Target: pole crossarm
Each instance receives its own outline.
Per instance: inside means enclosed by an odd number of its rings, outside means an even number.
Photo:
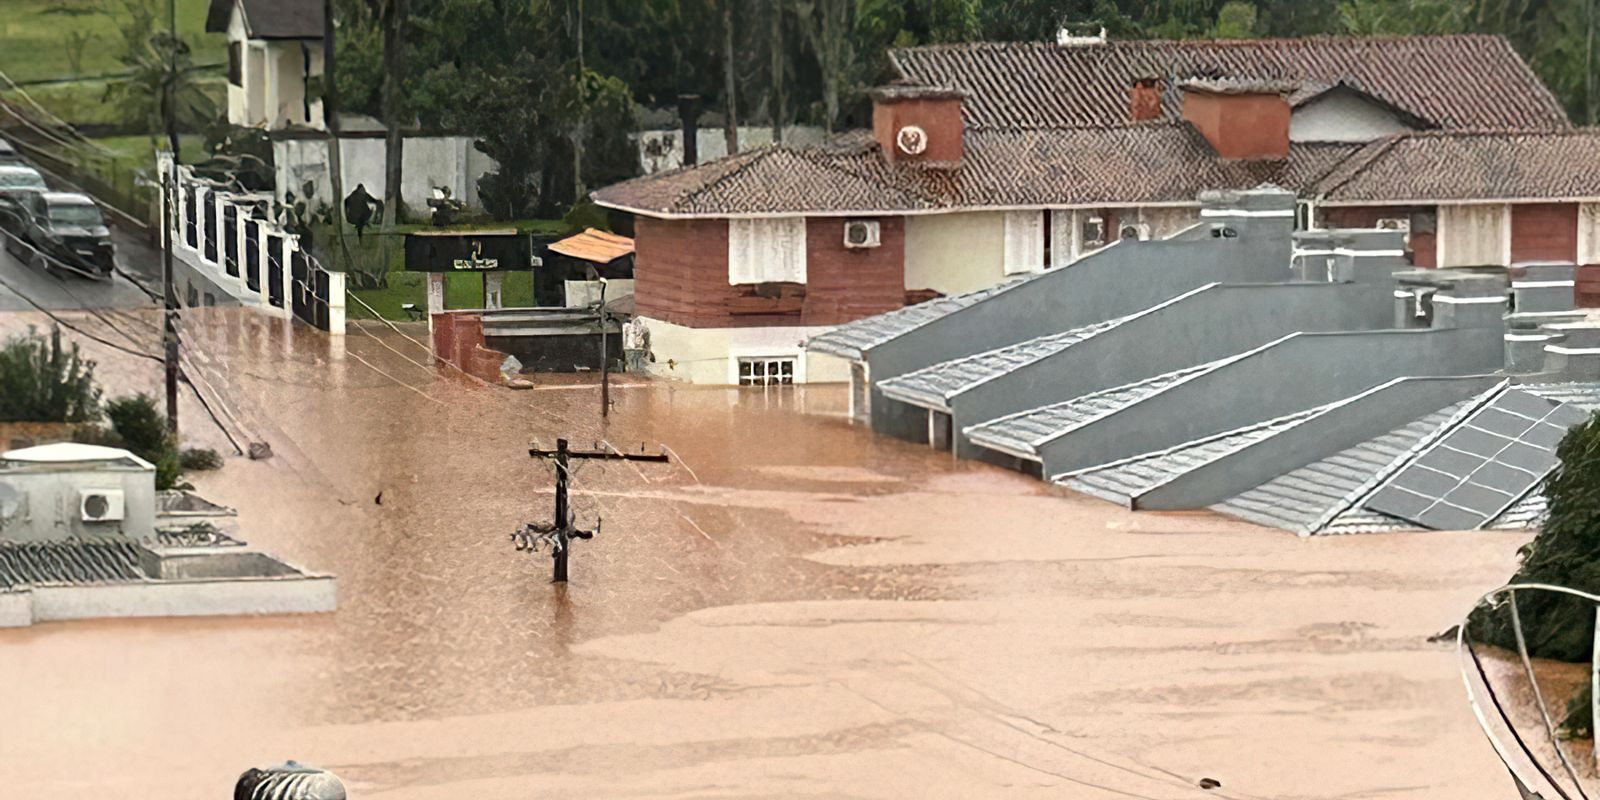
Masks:
[[[519,552],[537,552],[543,545],[548,545],[554,560],[553,583],[565,583],[568,578],[568,565],[571,539],[591,540],[600,530],[604,520],[598,521],[593,531],[574,528],[568,497],[568,489],[571,476],[570,463],[572,459],[637,461],[660,463],[669,463],[668,454],[622,453],[612,450],[575,451],[569,449],[567,439],[557,439],[555,450],[545,450],[534,446],[529,449],[530,458],[554,459],[556,466],[555,507],[552,523],[527,523],[509,536]]]

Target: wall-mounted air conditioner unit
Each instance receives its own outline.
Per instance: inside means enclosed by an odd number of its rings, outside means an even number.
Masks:
[[[1130,239],[1143,241],[1150,239],[1150,230],[1148,225],[1143,223],[1131,223],[1120,226],[1119,238],[1126,240]]]
[[[845,222],[843,243],[846,248],[874,248],[880,246],[880,225],[878,221],[864,220],[851,220]]]
[[[1383,218],[1376,221],[1376,228],[1383,230],[1410,231],[1410,218]]]
[[[124,492],[119,489],[86,489],[80,491],[80,505],[81,519],[85,522],[111,522],[124,520],[125,511]]]

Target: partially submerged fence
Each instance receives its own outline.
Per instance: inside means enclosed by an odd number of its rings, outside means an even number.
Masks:
[[[178,166],[173,202],[166,210],[164,223],[171,226],[175,255],[195,276],[240,303],[298,319],[333,334],[345,333],[346,275],[328,270],[301,248],[299,237],[271,218],[272,195],[248,192],[196,176],[188,167]],[[188,281],[179,283],[179,301],[189,305],[215,304],[215,295]],[[160,153],[157,164],[163,174],[172,174],[170,154]]]

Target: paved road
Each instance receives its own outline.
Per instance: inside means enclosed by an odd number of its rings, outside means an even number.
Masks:
[[[152,305],[153,301],[128,279],[115,274],[110,281],[95,281],[75,276],[57,277],[29,267],[0,248],[0,305],[0,312],[36,310],[22,295],[51,310],[65,310],[87,308],[140,308]],[[115,229],[114,237],[118,247],[118,264],[127,272],[138,276],[145,285],[154,287],[159,284],[160,263],[159,254],[135,237],[119,229]]]

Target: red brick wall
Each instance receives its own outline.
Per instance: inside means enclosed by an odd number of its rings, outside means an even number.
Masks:
[[[1577,256],[1577,229],[1578,205],[1570,203],[1550,203],[1546,204],[1517,204],[1512,206],[1511,233],[1511,257],[1513,262],[1542,260],[1573,262]]]
[[[1191,90],[1184,95],[1183,116],[1205,136],[1220,157],[1234,159],[1282,159],[1287,157],[1289,142],[1290,106],[1284,98],[1275,94],[1243,94],[1229,95]]]
[[[880,246],[876,248],[846,248],[843,243],[844,218],[812,218],[807,221],[807,291],[804,307],[805,325],[836,324],[899,308],[904,304],[906,291],[904,267],[905,237],[904,219],[899,217],[874,218],[880,225]]]
[[[1434,207],[1371,206],[1367,207],[1327,207],[1318,209],[1316,225],[1323,228],[1375,228],[1379,219],[1398,218],[1410,218],[1414,213],[1435,211]],[[1435,233],[1414,231],[1409,235],[1409,246],[1413,265],[1420,267],[1437,267]]]
[[[641,217],[636,221],[635,306],[638,314],[690,327],[739,327],[837,324],[901,307],[905,301],[904,268],[904,218],[879,217],[881,247],[852,249],[843,247],[844,218],[812,218],[807,220],[807,285],[769,284],[759,287],[728,284],[728,225],[726,220],[663,220]]]
[[[963,151],[962,136],[964,131],[960,98],[881,100],[875,102],[873,112],[874,136],[883,151],[891,160],[948,162],[960,160]],[[899,130],[906,125],[918,125],[929,135],[927,149],[919,155],[908,155],[898,149],[894,140]]]
[[[692,327],[713,327],[726,316],[727,283],[728,226],[726,220],[665,220],[638,216],[635,229],[635,306],[639,315]]]

